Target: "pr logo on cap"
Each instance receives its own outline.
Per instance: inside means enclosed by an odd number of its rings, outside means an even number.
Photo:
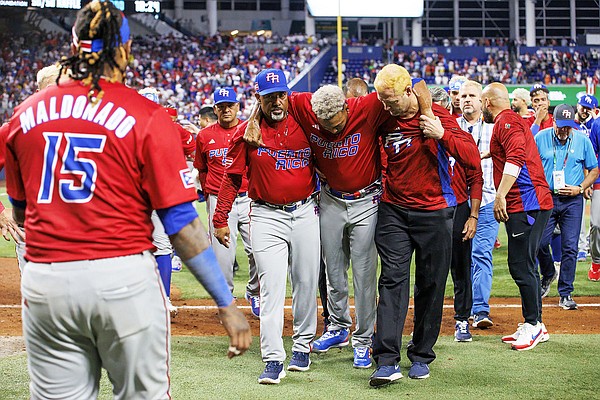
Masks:
[[[266,80],[267,82],[276,83],[276,82],[279,83],[279,76],[276,74],[272,72],[270,72],[266,74]]]
[[[221,89],[220,88],[219,93],[220,96],[229,97],[230,94],[229,90],[225,89]]]
[[[562,111],[562,116],[567,119],[571,119],[572,118],[572,114],[569,110],[565,109],[563,110]]]

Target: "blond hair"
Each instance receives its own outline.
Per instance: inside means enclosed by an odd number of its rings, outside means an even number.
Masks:
[[[531,105],[531,97],[530,92],[526,89],[522,88],[518,88],[514,90],[513,89],[512,96],[514,98],[519,98],[525,101],[526,105]]]
[[[388,64],[382,68],[382,69],[377,75],[374,82],[374,86],[377,92],[384,91],[388,89],[393,89],[396,95],[400,95],[404,93],[407,87],[412,86],[412,81],[409,73],[405,68],[395,64]]]
[[[42,90],[49,86],[56,84],[60,73],[60,64],[54,64],[45,67],[38,71],[36,77],[36,82],[39,90]]]
[[[461,87],[461,91],[464,87],[472,87],[481,95],[483,89],[481,84],[479,82],[471,80],[468,80],[464,82]]]

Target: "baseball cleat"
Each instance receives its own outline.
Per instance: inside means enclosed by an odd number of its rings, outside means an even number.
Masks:
[[[287,371],[298,371],[300,372],[309,371],[311,362],[309,353],[295,351],[292,352],[292,357],[288,366]]]
[[[592,261],[592,263],[588,271],[588,279],[591,281],[600,281],[600,264],[594,263]]]
[[[327,352],[330,348],[341,348],[347,346],[349,343],[349,329],[340,329],[338,330],[332,330],[327,332],[314,342],[312,346],[312,352],[319,353]]]
[[[370,354],[370,348],[366,346],[364,347],[354,347],[354,356],[353,367],[356,368],[363,369],[370,368],[372,365]]]
[[[172,318],[176,316],[178,313],[178,309],[171,303],[170,298],[167,298],[167,308]]]
[[[279,384],[281,379],[285,377],[286,373],[284,370],[282,362],[274,361],[267,361],[263,373],[259,376],[258,381],[259,384]]]
[[[245,299],[250,303],[251,311],[254,316],[258,318],[260,318],[260,296],[253,296],[248,293],[245,294]]]

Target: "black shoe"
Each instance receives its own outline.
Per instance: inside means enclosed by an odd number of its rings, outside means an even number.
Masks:
[[[542,298],[546,297],[549,293],[551,284],[555,281],[558,276],[558,272],[556,271],[555,270],[552,276],[547,278],[543,277],[541,281],[541,296]]]

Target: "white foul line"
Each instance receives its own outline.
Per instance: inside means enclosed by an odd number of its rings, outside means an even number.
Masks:
[[[188,309],[189,310],[216,310],[219,308],[213,305],[209,306],[190,306],[185,305],[181,306],[175,306],[180,310]],[[490,308],[522,308],[521,304],[492,304]],[[20,309],[22,305],[0,305],[0,309]],[[600,307],[600,303],[588,303],[586,304],[578,303],[578,307]],[[542,308],[558,308],[558,305],[544,304]],[[242,306],[238,305],[237,309],[248,310],[252,307],[248,306]],[[452,309],[455,307],[452,305],[444,305],[444,309]],[[288,310],[292,308],[292,306],[284,306],[284,309]],[[409,308],[414,308],[414,306],[410,304]],[[355,306],[350,306],[351,310],[355,308]],[[320,306],[317,308],[322,309],[322,307]]]

